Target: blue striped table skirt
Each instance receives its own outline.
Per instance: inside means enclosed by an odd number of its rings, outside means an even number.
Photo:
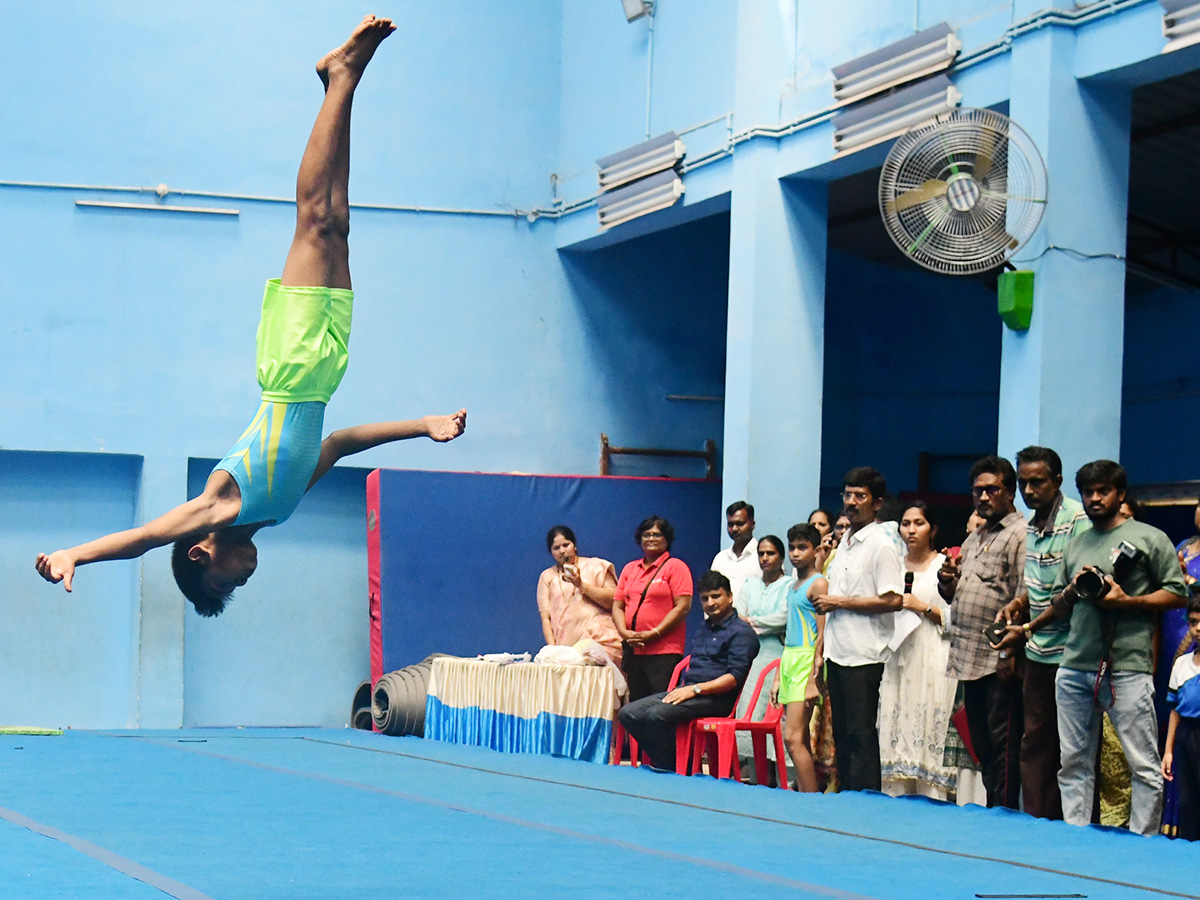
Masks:
[[[424,736],[429,739],[486,747],[508,753],[540,753],[602,763],[609,760],[613,710],[613,676],[609,667],[561,666],[533,663],[513,663],[504,665],[478,660],[439,658],[434,660],[429,682]]]

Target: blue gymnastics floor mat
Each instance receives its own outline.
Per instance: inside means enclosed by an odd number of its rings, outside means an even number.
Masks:
[[[1091,898],[1200,897],[1195,874],[1200,852],[1187,843],[1031,819],[1019,814],[867,794],[809,795],[544,757],[512,756],[431,741],[322,729],[207,729],[182,731],[70,732],[58,737],[0,736],[0,896],[7,898],[177,897],[181,900],[252,898],[367,898],[696,896],[869,898],[1020,897],[1080,896]]]

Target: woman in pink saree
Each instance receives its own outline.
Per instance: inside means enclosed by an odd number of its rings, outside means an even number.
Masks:
[[[575,535],[569,527],[557,524],[547,533],[547,546],[556,563],[541,573],[537,587],[537,601],[546,645],[571,645],[585,638],[598,642],[619,666],[622,654],[621,642],[612,618],[611,609],[617,581],[613,564],[605,559],[578,556]]]

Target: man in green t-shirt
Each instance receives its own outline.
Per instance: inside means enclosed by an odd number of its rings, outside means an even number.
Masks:
[[[1067,547],[1050,607],[1026,627],[1034,634],[1057,618],[1069,618],[1069,630],[1055,684],[1062,767],[1058,776],[1065,822],[1082,825],[1090,823],[1102,712],[1107,711],[1128,759],[1132,775],[1130,830],[1143,834],[1158,833],[1161,818],[1163,785],[1154,704],[1151,645],[1158,613],[1185,604],[1188,594],[1172,544],[1162,531],[1120,514],[1128,483],[1124,468],[1111,460],[1101,460],[1085,464],[1076,474],[1076,485],[1093,528],[1076,536]]]

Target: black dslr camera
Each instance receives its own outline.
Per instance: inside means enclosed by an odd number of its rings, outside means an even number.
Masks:
[[[1102,567],[1084,567],[1074,579],[1074,591],[1079,599],[1091,602],[1102,600],[1108,594],[1109,588],[1105,580],[1105,575],[1110,575],[1118,585],[1130,574],[1140,561],[1143,555],[1141,551],[1128,541],[1121,541],[1114,549],[1110,557],[1107,573]]]

